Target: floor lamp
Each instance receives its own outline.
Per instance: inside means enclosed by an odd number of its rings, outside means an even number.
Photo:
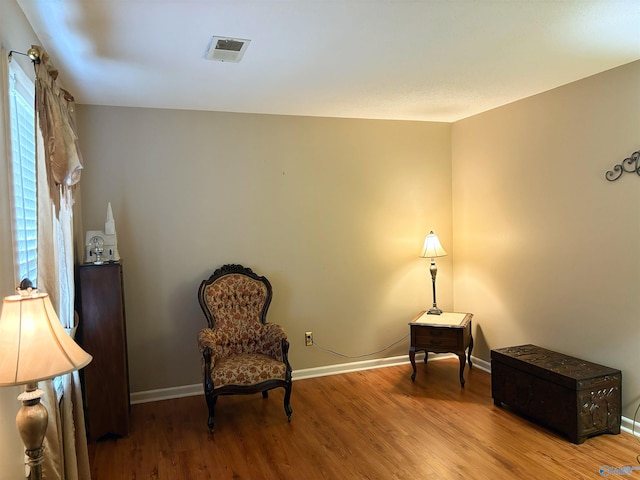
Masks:
[[[33,480],[42,479],[43,441],[47,430],[48,416],[47,410],[40,402],[43,392],[37,388],[39,382],[83,368],[92,360],[91,356],[76,344],[63,328],[47,294],[30,289],[18,290],[19,294],[5,297],[0,318],[0,386],[26,385],[25,391],[17,398],[23,403],[16,417],[17,427],[24,444],[30,472],[28,479]]]
[[[433,307],[427,311],[427,314],[433,314],[438,315],[442,314],[442,310],[437,307],[436,296],[436,281],[437,267],[434,258],[445,256],[447,255],[446,251],[443,249],[437,236],[432,230],[427,236],[426,236],[421,257],[431,259],[430,270],[432,280],[433,298]]]

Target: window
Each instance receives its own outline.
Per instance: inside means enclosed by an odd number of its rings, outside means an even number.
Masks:
[[[37,202],[34,109],[34,88],[33,81],[29,78],[15,61],[10,61],[9,66],[9,91],[12,161],[11,167],[13,179],[14,248],[15,250],[19,279],[28,278],[37,286]]]

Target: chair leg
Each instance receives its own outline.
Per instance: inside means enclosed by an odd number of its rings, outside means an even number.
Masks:
[[[286,388],[285,386],[284,404],[284,408],[288,418],[288,422],[290,422],[293,411],[290,404],[290,400],[292,387],[292,383],[290,381]]]
[[[212,434],[214,430],[215,407],[217,400],[217,395],[206,395],[206,400],[208,408],[208,426]]]

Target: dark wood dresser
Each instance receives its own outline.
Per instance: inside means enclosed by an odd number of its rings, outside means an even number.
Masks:
[[[503,402],[521,413],[564,434],[574,443],[582,443],[586,438],[604,433],[619,434],[621,424],[621,371],[565,355],[530,344],[491,350],[491,386],[494,403],[499,406]]]
[[[83,371],[87,431],[89,440],[93,441],[108,435],[126,436],[129,432],[130,422],[130,398],[123,284],[123,272],[121,263],[106,263],[102,265],[85,264],[77,268],[77,307],[80,315],[79,336],[80,345],[93,356],[93,360]]]

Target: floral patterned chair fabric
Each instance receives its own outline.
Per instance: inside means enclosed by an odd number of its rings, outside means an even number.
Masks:
[[[252,270],[241,265],[225,265],[215,271],[211,277],[201,283],[198,293],[199,302],[207,318],[208,328],[201,330],[198,336],[199,349],[203,357],[204,390],[209,412],[208,425],[213,432],[215,405],[219,395],[262,393],[264,398],[268,397],[268,390],[281,387],[285,389],[284,408],[290,422],[292,412],[290,401],[292,383],[291,374],[292,370],[288,360],[289,343],[283,329],[278,324],[266,323],[266,316],[272,297],[272,288],[267,278],[256,275]]]

